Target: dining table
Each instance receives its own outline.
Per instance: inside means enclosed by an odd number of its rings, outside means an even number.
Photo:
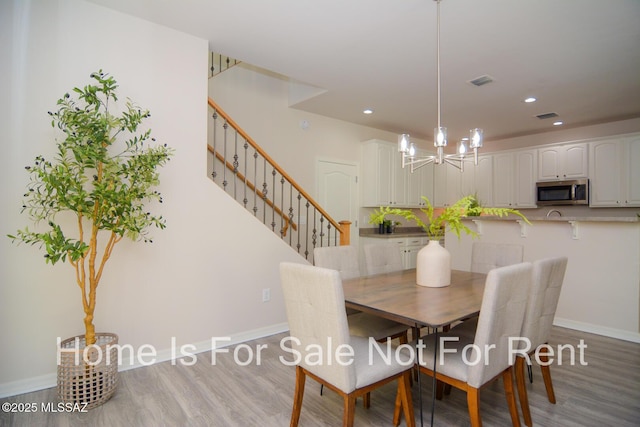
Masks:
[[[416,281],[416,268],[344,280],[343,287],[345,302],[347,307],[405,324],[414,331],[414,337],[420,336],[421,327],[433,328],[436,335],[436,352],[438,343],[437,334],[439,329],[447,329],[452,323],[479,315],[487,274],[456,270],[451,270],[451,282],[449,286],[441,287],[430,287],[418,285]],[[433,426],[435,409],[436,383],[434,378],[431,418],[431,425]],[[423,418],[420,376],[418,376],[418,386],[420,406],[420,421],[423,426]],[[433,372],[436,372],[436,358],[434,358]]]

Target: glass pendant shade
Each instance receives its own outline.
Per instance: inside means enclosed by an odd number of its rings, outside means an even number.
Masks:
[[[409,149],[410,142],[410,138],[409,134],[400,134],[398,138],[398,151],[404,153],[406,153]]]
[[[464,156],[467,152],[467,147],[465,141],[459,141],[457,147],[457,153],[460,155]]]
[[[415,157],[416,153],[416,149],[415,144],[411,143],[410,142],[408,150],[408,154],[409,158],[411,158]]]
[[[447,144],[447,128],[445,127],[437,127],[435,128],[434,129],[434,136],[435,134],[434,142],[434,146],[439,147],[445,147]]]
[[[481,148],[483,145],[483,130],[479,128],[474,128],[476,129],[471,129],[470,134],[470,147],[473,148]]]

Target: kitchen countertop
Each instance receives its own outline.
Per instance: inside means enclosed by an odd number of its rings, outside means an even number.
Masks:
[[[360,228],[359,233],[359,237],[375,238],[386,239],[393,238],[416,237],[427,237],[427,235],[421,227],[397,227],[394,233],[379,234],[377,228]]]
[[[555,216],[548,217],[544,216],[527,216],[528,221],[568,222],[570,221],[583,222],[623,222],[627,223],[640,222],[640,218],[636,216],[615,217],[613,216],[561,216],[563,217]],[[479,217],[468,217],[467,220],[488,220],[509,221],[520,220],[520,218],[515,216],[504,217],[492,216],[483,216]]]

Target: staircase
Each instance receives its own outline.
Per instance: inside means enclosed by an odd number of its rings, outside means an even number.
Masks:
[[[209,60],[209,79],[220,73],[240,63],[238,60],[219,54],[210,51]]]
[[[301,255],[312,263],[313,248],[336,245],[348,245],[350,241],[350,221],[337,222],[305,191],[244,131],[211,99],[209,99],[208,146],[208,167],[211,179],[227,193]]]

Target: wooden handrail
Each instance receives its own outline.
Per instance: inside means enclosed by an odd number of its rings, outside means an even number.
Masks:
[[[263,193],[259,190],[257,190],[254,184],[248,180],[246,180],[243,174],[239,172],[235,171],[234,172],[241,181],[246,182],[246,185],[270,206],[278,215],[282,217],[287,224],[283,230],[283,235],[286,235],[286,231],[290,223],[293,229],[297,231],[297,225],[293,222],[269,199],[265,197]],[[235,170],[233,164],[225,160],[225,159],[221,154],[217,153],[211,145],[207,144],[208,151],[212,153],[218,160],[225,163],[227,168],[231,170]]]
[[[301,186],[286,173],[254,140],[241,128],[209,97],[208,100],[208,105],[215,109],[219,115],[223,117],[227,123],[233,127],[246,141],[280,173],[280,175],[290,182],[293,187],[304,197],[308,200],[310,204],[328,220],[342,236],[344,231],[341,225],[337,222],[307,193],[303,190]]]

